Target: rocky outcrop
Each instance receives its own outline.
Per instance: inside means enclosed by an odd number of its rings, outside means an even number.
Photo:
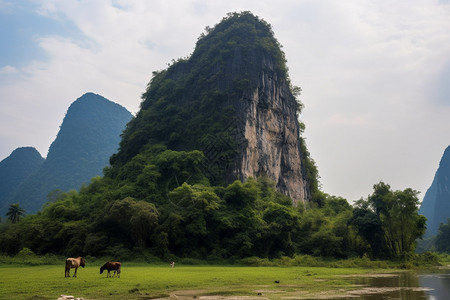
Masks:
[[[141,109],[124,132],[119,152],[111,158],[111,166],[120,167],[151,145],[163,145],[171,150],[182,151],[200,150],[205,154],[206,161],[202,169],[212,185],[226,185],[238,179],[243,180],[265,176],[274,181],[278,190],[291,198],[294,204],[307,201],[311,199],[303,158],[298,117],[298,104],[291,90],[284,54],[273,34],[270,25],[247,12],[230,15],[199,38],[195,50],[189,58],[176,61],[166,70],[154,73],[141,104]]]
[[[245,99],[240,99],[241,106],[239,110],[240,130],[244,138],[240,155],[238,167],[235,171],[240,179],[244,180],[249,177],[255,178],[265,175],[275,182],[278,190],[290,197],[296,203],[303,202],[309,198],[307,186],[302,169],[302,156],[299,145],[299,129],[297,111],[297,103],[286,82],[280,83],[277,79],[277,75],[273,67],[273,62],[265,57],[261,63],[263,70],[260,74],[258,85]]]
[[[450,218],[450,145],[444,152],[432,183],[430,187],[425,194],[419,213],[427,217],[427,231],[425,235],[428,236],[436,235],[438,233],[439,225],[442,223],[447,223],[447,219]]]

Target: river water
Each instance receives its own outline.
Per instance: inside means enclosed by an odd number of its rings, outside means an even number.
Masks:
[[[372,300],[387,299],[400,299],[415,300],[419,299],[434,300],[445,300],[450,299],[450,269],[443,269],[438,272],[428,273],[406,272],[395,274],[383,274],[353,279],[357,285],[361,286],[361,288],[353,292],[348,299],[368,299]]]

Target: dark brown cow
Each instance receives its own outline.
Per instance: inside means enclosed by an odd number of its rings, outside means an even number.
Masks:
[[[73,277],[77,277],[77,270],[80,266],[84,268],[85,266],[85,260],[83,257],[80,257],[76,258],[68,258],[66,259],[65,268],[65,277],[70,277],[70,270],[71,268],[75,268],[75,271]]]
[[[120,277],[121,267],[121,263],[119,262],[107,262],[101,267],[100,268],[100,274],[102,274],[104,270],[107,270],[107,277],[111,277],[110,271],[114,271],[114,275],[112,276],[113,278],[116,274],[117,272],[117,277]]]

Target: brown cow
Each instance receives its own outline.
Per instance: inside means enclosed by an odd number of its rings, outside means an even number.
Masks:
[[[107,277],[111,277],[110,271],[114,271],[114,273],[113,278],[117,272],[117,277],[120,277],[121,267],[121,263],[119,262],[107,262],[101,267],[100,268],[100,274],[102,274],[104,270],[107,270]]]
[[[80,257],[76,258],[68,258],[66,259],[65,268],[65,277],[70,277],[70,270],[71,268],[75,268],[75,271],[73,277],[77,277],[77,270],[80,266],[84,268],[85,266],[85,260],[83,257]]]

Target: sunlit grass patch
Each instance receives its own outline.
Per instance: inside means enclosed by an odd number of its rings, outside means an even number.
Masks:
[[[106,278],[105,274],[99,275],[99,266],[87,263],[86,268],[79,268],[77,278],[64,278],[64,265],[19,266],[0,266],[0,299],[41,297],[42,298],[55,299],[63,294],[94,299],[112,299],[163,298],[179,291],[191,291],[192,296],[210,295],[227,296],[258,296],[258,294],[274,299],[286,294],[308,293],[316,293],[336,289],[352,289],[352,284],[342,275],[365,274],[373,270],[353,268],[297,267],[199,266],[190,266],[178,265],[174,268],[164,265],[133,264],[131,265],[123,264],[121,278]]]

